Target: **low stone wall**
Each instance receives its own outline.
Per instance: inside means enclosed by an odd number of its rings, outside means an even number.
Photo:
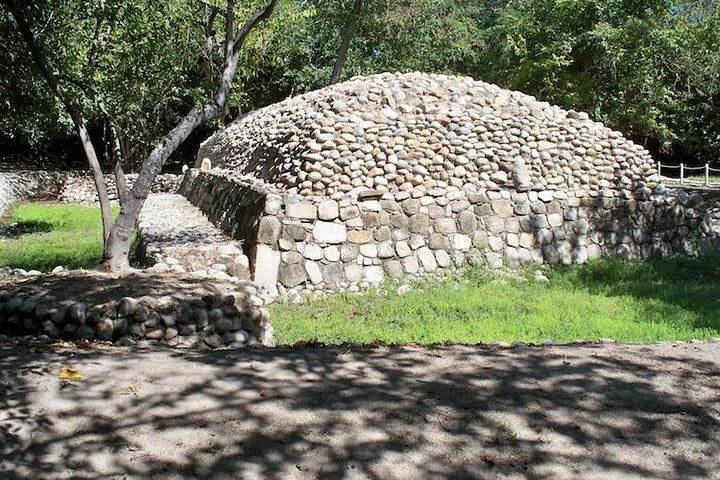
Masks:
[[[68,171],[48,171],[17,170],[13,171],[0,172],[0,215],[5,214],[8,208],[17,203],[30,200],[46,200],[59,201],[65,203],[83,203],[88,204],[97,203],[97,194],[92,176],[88,172]],[[176,191],[181,180],[182,175],[162,174],[157,176],[151,190],[154,193],[163,193]],[[111,201],[118,200],[114,175],[104,175]],[[127,179],[130,188],[134,183],[138,174],[128,174]]]
[[[91,175],[84,173],[82,174],[69,174],[58,196],[58,200],[64,203],[80,203],[91,204],[99,202],[94,181]],[[156,177],[151,188],[151,193],[171,193],[176,191],[183,176],[172,174],[161,174]],[[118,201],[117,187],[114,175],[104,175],[110,201]],[[132,188],[138,176],[137,174],[127,174],[126,179],[128,184],[128,188]]]
[[[229,181],[224,177],[216,175],[201,175],[196,170],[185,175],[177,191],[196,206],[218,227],[229,237],[243,241],[243,247],[246,254],[251,255],[255,251],[259,222],[266,209],[266,193],[262,188],[238,182]]]
[[[264,202],[256,198],[261,192],[257,186],[246,185],[217,174],[190,170],[180,191],[201,208],[216,225],[227,225],[227,219],[248,211],[253,225],[258,216],[254,253],[250,258],[256,283],[286,294],[293,290],[362,288],[382,281],[387,277],[409,277],[441,273],[464,265],[469,258],[482,260],[494,268],[504,264],[513,267],[528,263],[582,263],[593,257],[617,255],[627,258],[639,258],[655,253],[681,252],[695,254],[703,247],[712,248],[712,229],[700,196],[658,188],[654,191],[641,187],[636,190],[548,190],[521,192],[507,190],[439,189],[426,191],[376,192],[379,198],[368,197],[333,199],[282,194],[269,189],[264,194]],[[252,211],[238,205],[264,205],[264,209]],[[242,236],[247,229],[223,230]],[[222,202],[217,200],[217,191],[225,192]]]
[[[132,345],[139,341],[149,340],[163,342],[173,346],[189,348],[217,348],[223,346],[239,347],[256,344],[274,346],[273,330],[269,322],[268,312],[259,306],[262,302],[240,286],[232,295],[207,295],[200,297],[184,296],[179,291],[177,295],[157,297],[145,296],[139,298],[125,297],[100,304],[90,304],[83,302],[62,302],[55,305],[48,304],[31,297],[19,295],[7,290],[0,291],[0,332],[12,335],[45,335],[51,338],[112,341],[121,345]]]
[[[17,203],[28,200],[37,199],[57,199],[57,198],[65,183],[67,176],[67,172],[43,171],[22,171],[0,172],[0,216],[4,215],[11,206]]]

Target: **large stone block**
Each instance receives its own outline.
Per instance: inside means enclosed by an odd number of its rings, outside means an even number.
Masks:
[[[507,200],[496,200],[491,202],[492,208],[494,213],[502,218],[508,218],[513,215],[514,209],[511,202]]]
[[[335,200],[329,200],[323,202],[319,204],[318,209],[318,216],[320,220],[330,221],[334,220],[338,217],[339,213],[339,209],[338,204]]]
[[[472,234],[477,228],[477,219],[475,215],[472,211],[466,210],[459,213],[457,222],[459,227],[459,232],[467,234]]]
[[[363,280],[371,284],[377,284],[381,283],[384,279],[384,270],[382,266],[365,266],[363,273]]]
[[[287,224],[283,226],[284,235],[295,241],[302,241],[306,240],[308,232],[302,225],[298,224]]]
[[[434,221],[433,225],[435,232],[448,234],[451,233],[455,233],[457,230],[454,218],[438,218]]]
[[[351,243],[358,244],[362,244],[367,243],[372,241],[374,237],[372,232],[367,230],[351,230],[347,235],[347,240]]]
[[[341,221],[344,221],[355,218],[358,218],[360,214],[359,208],[355,205],[351,205],[346,207],[341,208],[339,213]]]
[[[313,236],[316,242],[321,243],[335,244],[344,243],[348,238],[346,226],[344,224],[320,221],[317,221],[313,229]]]
[[[270,216],[266,216],[261,218],[258,229],[257,239],[258,243],[263,243],[271,245],[275,245],[278,241],[280,237],[282,226],[280,220],[275,217]]]
[[[410,274],[414,274],[418,273],[419,269],[419,264],[417,258],[414,256],[409,256],[402,259],[402,264],[404,269],[406,273]]]
[[[345,272],[345,276],[346,280],[353,283],[357,283],[362,281],[363,275],[363,266],[356,264],[346,264],[344,268]]]
[[[310,280],[314,284],[318,284],[322,282],[323,278],[322,273],[320,267],[318,263],[314,261],[305,261],[305,269]]]
[[[432,250],[427,247],[422,247],[417,251],[417,255],[421,265],[426,272],[434,272],[438,267],[437,261],[435,256]]]
[[[281,259],[281,253],[273,249],[267,245],[259,244],[256,249],[254,280],[259,286],[264,287],[272,291],[276,290],[276,286],[278,279],[278,272]]]
[[[286,213],[288,217],[293,218],[302,219],[313,220],[317,219],[317,208],[314,204],[308,203],[297,203],[286,205]]]
[[[409,224],[409,229],[411,233],[424,234],[428,233],[429,223],[429,218],[427,214],[418,213],[410,217]]]
[[[428,238],[428,246],[432,249],[436,250],[441,249],[447,250],[451,248],[450,240],[445,235],[438,233],[431,233]]]
[[[343,280],[343,264],[339,263],[330,263],[328,264],[324,264],[320,266],[321,274],[326,287],[330,288],[334,288],[338,286]]]
[[[453,248],[456,250],[465,251],[470,249],[472,245],[472,240],[469,236],[462,234],[453,234]]]

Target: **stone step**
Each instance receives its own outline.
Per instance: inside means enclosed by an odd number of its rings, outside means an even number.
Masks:
[[[249,262],[242,249],[242,241],[230,238],[212,224],[202,212],[180,194],[151,194],[146,200],[138,222],[141,259],[151,270],[163,272],[201,272],[216,273],[225,272],[229,275],[243,279],[250,279]]]

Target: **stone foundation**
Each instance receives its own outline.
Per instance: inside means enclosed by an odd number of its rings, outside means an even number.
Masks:
[[[277,289],[280,294],[307,288],[335,290],[380,283],[387,277],[411,277],[442,273],[463,266],[469,259],[483,261],[493,268],[503,265],[514,267],[530,263],[582,263],[594,257],[618,255],[629,259],[673,252],[696,254],[703,248],[712,249],[714,240],[709,220],[700,196],[663,188],[630,190],[547,190],[520,192],[513,190],[438,189],[426,191],[366,192],[355,198],[334,199],[284,194],[273,189],[230,179],[218,172],[204,173],[192,169],[186,176],[178,192],[188,198],[228,234],[242,240],[244,234],[253,239],[250,260],[255,282],[270,290]],[[234,218],[242,218],[243,228],[238,228]]]

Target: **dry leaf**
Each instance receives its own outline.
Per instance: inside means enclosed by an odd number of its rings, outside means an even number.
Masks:
[[[66,367],[63,367],[60,371],[59,376],[58,376],[60,380],[68,380],[73,381],[82,379],[82,376],[80,372]]]

